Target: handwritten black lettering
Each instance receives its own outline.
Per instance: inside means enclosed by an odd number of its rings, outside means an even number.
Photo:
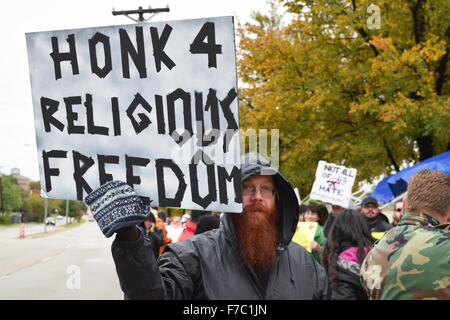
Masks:
[[[157,72],[160,72],[161,68],[161,61],[171,70],[175,65],[172,59],[164,52],[164,48],[167,42],[172,29],[171,25],[166,24],[160,37],[159,38],[157,28],[153,27],[150,28],[151,35],[153,47],[153,52]]]
[[[93,37],[88,40],[89,45],[89,49],[91,68],[92,73],[97,75],[100,78],[104,78],[111,72],[112,68],[111,49],[109,37],[101,33],[97,32]],[[96,47],[98,43],[102,43],[105,62],[104,66],[101,68],[98,66],[97,53]]]
[[[67,40],[69,47],[69,52],[61,53],[59,50],[57,37],[51,37],[52,47],[52,51],[50,55],[53,60],[54,64],[55,78],[57,80],[61,78],[61,61],[70,61],[72,69],[72,74],[79,74],[78,62],[77,57],[74,34],[69,34]]]
[[[158,194],[159,206],[164,207],[180,207],[187,185],[184,179],[184,175],[182,171],[179,166],[174,163],[172,159],[156,159],[155,162],[157,181]],[[164,168],[170,169],[175,175],[179,183],[177,191],[174,198],[168,198],[166,195],[166,191],[164,175]]]
[[[142,27],[135,27],[136,35],[136,42],[137,50],[132,43],[125,29],[119,29],[122,66],[122,71],[123,77],[129,79],[130,75],[129,61],[128,57],[131,57],[139,73],[140,78],[146,78],[147,76],[144,41],[143,36],[143,31]]]
[[[59,169],[55,168],[50,168],[49,162],[49,158],[66,158],[67,156],[67,151],[59,150],[53,150],[46,152],[44,149],[42,152],[43,163],[44,165],[45,187],[46,192],[50,192],[52,189],[51,180],[51,176],[58,176],[61,174],[60,173]]]

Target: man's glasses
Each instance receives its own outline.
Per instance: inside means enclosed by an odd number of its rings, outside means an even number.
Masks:
[[[402,210],[402,208],[396,208],[395,211],[397,212],[401,212]]]
[[[260,194],[264,197],[272,196],[275,194],[276,190],[275,188],[262,186],[260,187],[259,188]],[[251,185],[244,185],[243,188],[243,194],[249,196],[247,195],[251,195],[255,194],[256,191],[256,187]]]

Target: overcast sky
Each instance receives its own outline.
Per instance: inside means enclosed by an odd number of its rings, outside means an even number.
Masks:
[[[154,0],[150,1],[134,0],[79,0],[75,1],[57,0],[41,0],[37,1],[19,0],[2,2],[0,13],[0,29],[1,49],[0,68],[1,72],[0,81],[0,171],[4,174],[10,174],[12,168],[19,168],[22,175],[26,176],[34,180],[39,180],[39,173],[31,95],[25,37],[25,33],[31,32],[129,24],[135,23],[125,16],[112,16],[112,9],[119,10],[137,9],[139,6],[157,8],[169,6],[170,12],[157,14],[150,21],[176,20],[234,15],[237,23],[242,23],[251,20],[250,15],[252,11],[268,12],[268,5],[265,0],[227,0],[223,1],[215,0]]]

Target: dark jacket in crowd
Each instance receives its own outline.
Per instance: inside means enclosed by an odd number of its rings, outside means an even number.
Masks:
[[[156,259],[160,256],[159,255],[160,248],[163,244],[164,243],[164,239],[163,230],[155,226],[153,232],[146,232],[146,231],[144,223],[143,221],[139,226],[140,231],[139,231],[143,236],[146,243],[145,245],[150,247]]]
[[[219,218],[217,216],[213,215],[205,215],[201,217],[200,217],[199,221],[195,230],[194,234],[200,234],[207,231],[219,228],[220,222]]]
[[[340,253],[336,265],[336,272],[339,285],[338,289],[332,288],[332,293],[331,300],[368,300],[368,296],[366,292],[363,288],[360,279],[360,265],[358,262],[356,254],[357,252],[357,247],[349,247],[349,248]],[[367,253],[370,248],[367,248]]]
[[[382,213],[380,213],[377,218],[377,219],[376,223],[373,224],[369,224],[370,230],[372,232],[384,232],[394,227],[389,223],[389,222],[388,218]]]
[[[277,172],[273,177],[280,194],[280,206],[279,245],[275,264],[268,274],[266,287],[247,261],[241,257],[240,248],[235,231],[231,213],[224,214],[223,228],[213,230],[188,238],[181,242],[169,244],[157,262],[151,251],[144,244],[144,239],[141,232],[138,240],[129,242],[121,241],[116,237],[112,247],[112,253],[122,290],[129,299],[211,299],[215,300],[226,299],[234,300],[241,299],[328,299],[331,294],[325,269],[315,261],[312,255],[299,245],[291,241],[298,222],[298,205],[296,196],[290,184],[281,174],[271,167],[264,158],[259,158],[258,164],[246,164],[247,159],[242,161],[242,181],[260,173],[262,168],[269,168]]]

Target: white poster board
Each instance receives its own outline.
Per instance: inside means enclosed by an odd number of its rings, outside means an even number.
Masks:
[[[351,202],[352,188],[354,184],[357,172],[357,170],[353,168],[349,168],[320,160],[316,172],[315,180],[310,195],[310,199],[317,200],[347,208],[349,208]]]
[[[298,189],[299,188],[294,188],[294,191],[297,197],[299,207],[301,204],[302,204]]]
[[[109,180],[120,180],[128,183],[140,195],[150,198],[152,206],[233,212],[242,212],[236,60],[233,17],[210,18],[30,33],[26,35],[41,184],[41,197],[82,200],[90,192]]]

